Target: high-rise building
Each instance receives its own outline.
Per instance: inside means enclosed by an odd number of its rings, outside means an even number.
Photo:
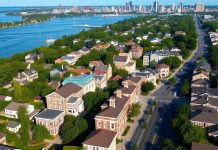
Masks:
[[[180,3],[180,12],[183,12],[183,3]]]
[[[174,12],[176,8],[176,4],[172,4],[171,7],[171,11]]]
[[[195,8],[195,12],[204,12],[205,11],[205,7],[203,3],[196,3]]]
[[[133,5],[132,1],[129,1],[129,10],[132,10],[133,9]]]
[[[159,4],[158,0],[155,0],[153,6],[153,10],[156,14],[158,12],[159,8]]]

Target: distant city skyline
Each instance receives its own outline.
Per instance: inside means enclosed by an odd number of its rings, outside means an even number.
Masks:
[[[2,6],[6,7],[7,6],[56,6],[60,4],[64,6],[84,6],[91,5],[89,6],[106,5],[123,5],[129,0],[119,0],[119,2],[116,1],[118,0],[112,0],[108,1],[102,0],[71,0],[73,1],[67,0],[0,0],[0,7]],[[193,5],[198,2],[201,2],[205,4],[206,5],[218,5],[217,0],[196,0],[192,0],[190,3],[190,0],[159,0],[160,5],[165,5],[178,4],[182,2],[185,5]],[[135,5],[153,5],[154,0],[132,0],[134,6]]]

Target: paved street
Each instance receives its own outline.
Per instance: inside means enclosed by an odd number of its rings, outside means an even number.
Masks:
[[[175,140],[176,140],[176,136],[175,133],[171,127],[170,122],[171,119],[173,114],[175,113],[177,106],[183,103],[187,102],[187,100],[181,96],[180,89],[184,79],[190,79],[192,72],[194,64],[200,56],[204,55],[207,56],[207,53],[205,53],[209,45],[206,44],[207,39],[207,35],[202,30],[197,17],[195,17],[195,20],[198,33],[198,48],[196,52],[191,59],[186,62],[179,72],[175,74],[175,76],[178,82],[177,83],[174,87],[169,86],[166,81],[163,81],[163,86],[162,86],[152,94],[149,97],[145,97],[144,102],[149,102],[149,100],[155,100],[159,103],[158,104],[155,111],[152,116],[147,128],[146,132],[144,131],[140,125],[138,125],[137,129],[136,129],[131,141],[132,146],[135,142],[139,147],[140,149],[151,150],[161,149],[161,144],[163,139],[165,138],[169,138]],[[146,120],[148,116],[147,111],[145,111],[144,116],[143,114],[142,120]],[[177,92],[177,97],[173,97],[173,92]]]

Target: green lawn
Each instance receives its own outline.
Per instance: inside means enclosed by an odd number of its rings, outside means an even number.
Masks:
[[[82,148],[78,146],[65,146],[64,145],[63,150],[80,150]]]

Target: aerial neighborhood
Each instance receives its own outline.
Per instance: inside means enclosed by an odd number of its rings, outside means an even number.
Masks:
[[[145,97],[153,90],[169,79],[173,78],[173,74],[177,71],[192,54],[195,50],[197,45],[197,36],[193,16],[188,15],[186,16],[170,16],[166,17],[158,16],[146,16],[135,18],[98,28],[94,28],[75,35],[65,36],[61,39],[56,40],[52,45],[40,47],[30,51],[21,54],[17,54],[7,60],[0,60],[0,70],[5,72],[5,75],[0,75],[0,117],[3,121],[0,124],[0,143],[6,145],[16,147],[21,149],[25,148],[30,149],[34,147],[48,147],[52,142],[57,141],[64,145],[73,145],[90,150],[113,150],[120,149],[120,146],[124,145],[133,132],[134,126],[137,122],[136,118],[142,113],[144,108],[143,103]],[[208,63],[199,61],[195,67],[191,83],[191,115],[190,120],[192,124],[208,129],[208,136],[218,137],[218,126],[218,89],[210,87],[210,75],[213,71]],[[210,32],[209,34],[213,46],[217,44],[217,33]],[[218,74],[214,73],[216,77]]]

